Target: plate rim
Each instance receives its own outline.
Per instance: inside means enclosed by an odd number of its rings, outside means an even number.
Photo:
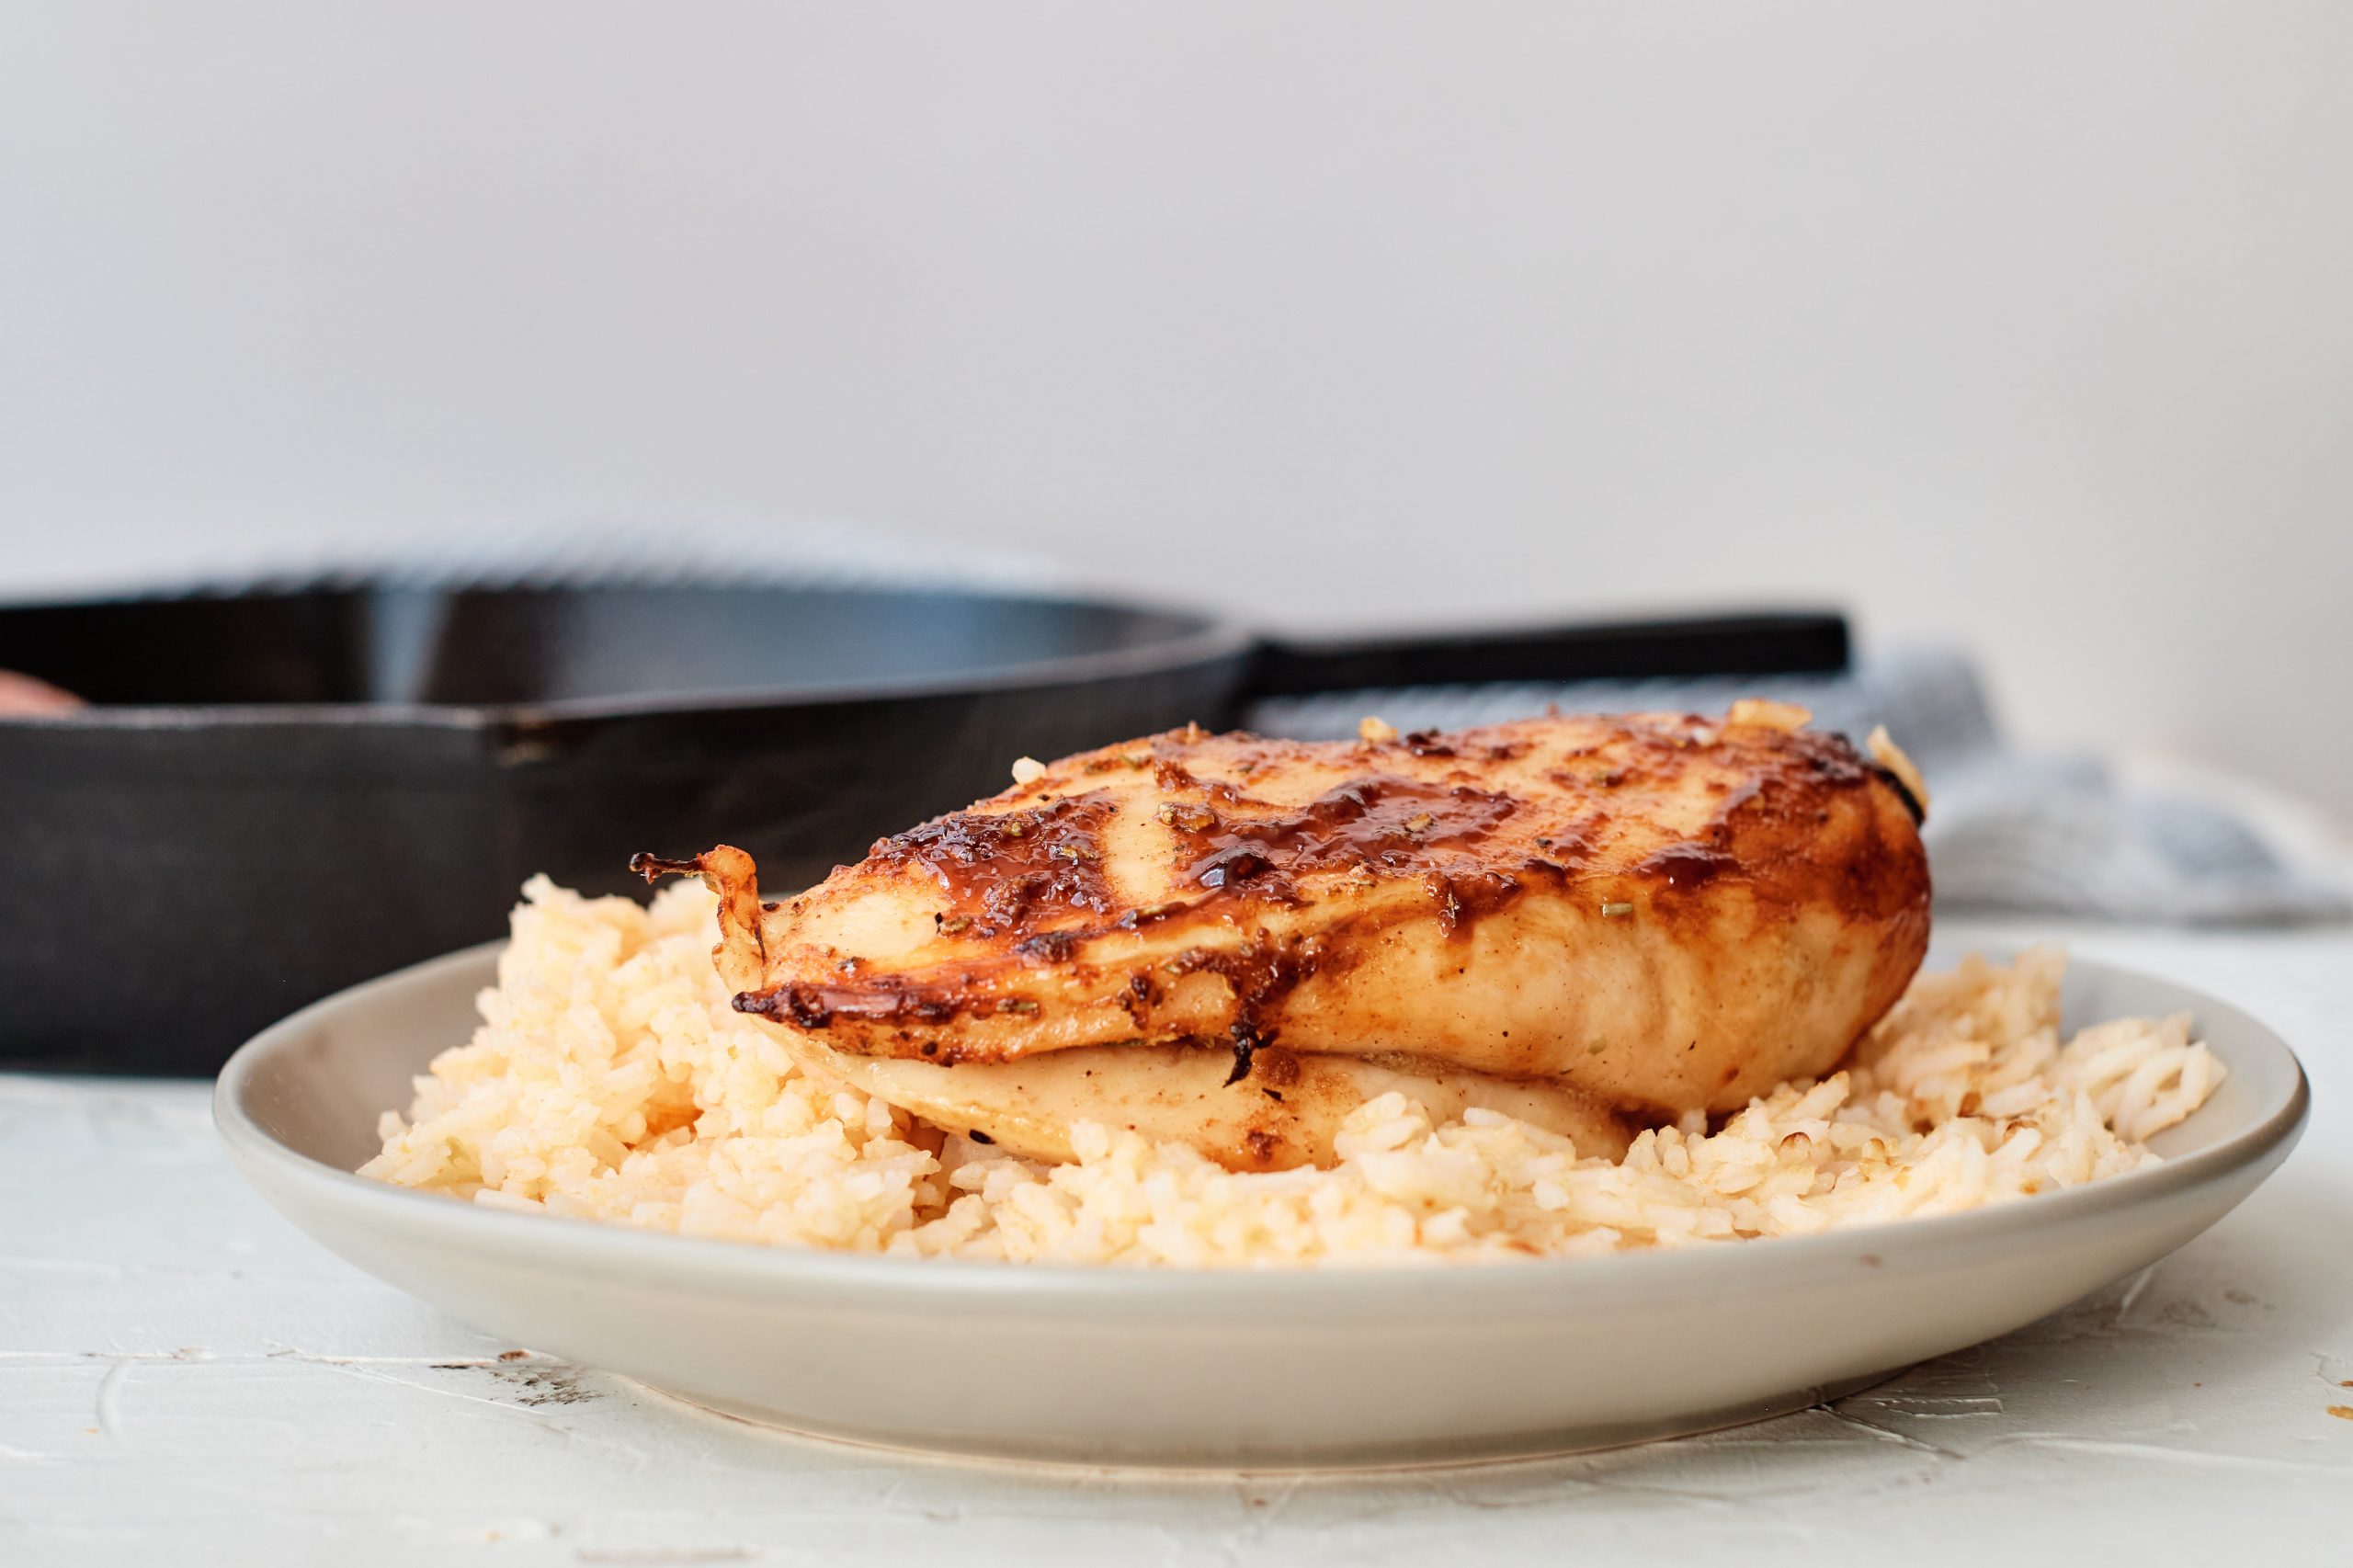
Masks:
[[[328,1015],[365,1006],[375,994],[421,986],[497,961],[501,938],[438,956],[349,987],[302,1007],[244,1042],[220,1071],[211,1097],[214,1125],[245,1182],[283,1210],[270,1176],[393,1229],[445,1231],[538,1263],[586,1260],[663,1275],[667,1283],[740,1293],[801,1290],[915,1301],[930,1297],[1039,1311],[1061,1307],[1089,1312],[1115,1303],[1131,1315],[1181,1306],[1183,1317],[1236,1298],[1245,1305],[1274,1296],[1342,1322],[1396,1318],[1423,1295],[1476,1293],[1506,1309],[1516,1298],[1531,1310],[1556,1311],[1563,1293],[1594,1301],[1671,1296],[1729,1267],[1759,1286],[1815,1276],[1826,1266],[1876,1267],[1922,1253],[1952,1254],[2094,1222],[2118,1210],[2157,1204],[2256,1167],[2259,1182],[2293,1150],[2311,1117],[2310,1080],[2297,1053],[2278,1032],[2239,1006],[2182,983],[2100,959],[2068,954],[2068,968],[2155,983],[2190,997],[2202,1025],[2221,1013],[2258,1049],[2277,1050],[2290,1070],[2290,1092],[2241,1131],[2155,1165],[2013,1203],[1719,1246],[1673,1247],[1582,1256],[1497,1259],[1469,1264],[1390,1261],[1249,1267],[1144,1266],[897,1256],[685,1235],[583,1217],[505,1211],[364,1177],[296,1150],[260,1127],[243,1101],[263,1064]],[[2037,943],[1978,941],[1967,949],[2006,960]]]

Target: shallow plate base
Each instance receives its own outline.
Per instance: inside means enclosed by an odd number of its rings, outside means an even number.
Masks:
[[[1245,1449],[1220,1453],[1153,1452],[1124,1456],[1106,1455],[1098,1446],[1061,1449],[1050,1444],[988,1446],[943,1443],[939,1439],[850,1428],[802,1426],[757,1406],[689,1395],[630,1379],[631,1386],[663,1400],[784,1437],[947,1462],[1005,1464],[1142,1473],[1154,1471],[1265,1473],[1429,1470],[1571,1456],[1719,1431],[1790,1415],[1875,1388],[1909,1369],[1900,1367],[1825,1386],[1801,1389],[1763,1399],[1654,1421],[1562,1427],[1460,1443],[1373,1445],[1365,1448],[1298,1451]]]

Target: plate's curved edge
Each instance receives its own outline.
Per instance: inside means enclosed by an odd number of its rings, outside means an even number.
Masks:
[[[2091,958],[2068,962],[2131,983],[2154,983],[2192,1000],[2200,1017],[2225,1013],[2257,1048],[2277,1051],[2289,1069],[2289,1093],[2255,1124],[2214,1144],[2134,1172],[2008,1204],[1740,1244],[1643,1251],[1587,1257],[1517,1259],[1443,1269],[1395,1265],[1194,1269],[904,1257],[780,1247],[641,1230],[606,1221],[504,1212],[362,1177],[292,1149],[261,1127],[244,1103],[252,1080],[270,1055],[300,1039],[319,1021],[393,992],[445,982],[445,971],[493,973],[504,942],[493,941],[423,961],[313,1003],[241,1045],[218,1075],[211,1102],[216,1126],[243,1177],[283,1210],[268,1176],[312,1187],[324,1199],[361,1207],[398,1229],[460,1230],[511,1249],[571,1256],[616,1255],[688,1277],[704,1289],[771,1289],[780,1286],[1015,1300],[1032,1312],[1052,1298],[1088,1307],[1109,1301],[1133,1308],[1176,1295],[1196,1305],[1279,1293],[1294,1305],[1345,1316],[1444,1280],[1446,1291],[1476,1290],[1497,1311],[1523,1297],[1530,1310],[1546,1310],[1565,1289],[1588,1296],[1639,1296],[1680,1290],[1727,1267],[1770,1276],[1922,1251],[1946,1251],[2069,1227],[2256,1168],[2250,1188],[2287,1157],[2309,1121],[2312,1092],[2300,1058],[2277,1032],[2240,1007],[2176,982]],[[2005,957],[2025,949],[1987,945],[1979,949]]]

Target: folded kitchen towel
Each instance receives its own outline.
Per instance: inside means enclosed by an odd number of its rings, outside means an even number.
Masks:
[[[2119,921],[2192,923],[2279,923],[2346,918],[2353,910],[2345,890],[2316,872],[2291,865],[2252,827],[2222,805],[2128,790],[2095,757],[2026,754],[2005,744],[1972,662],[1958,650],[1901,649],[1866,655],[1843,675],[1425,687],[1268,699],[1251,710],[1251,727],[1302,739],[1353,735],[1359,716],[1374,713],[1403,729],[1461,727],[1541,711],[1549,702],[1565,710],[1656,710],[1719,712],[1740,696],[1768,696],[1808,707],[1817,727],[1862,737],[1882,723],[1921,768],[1934,798],[1925,832],[1939,909],[1956,913],[2029,913]]]

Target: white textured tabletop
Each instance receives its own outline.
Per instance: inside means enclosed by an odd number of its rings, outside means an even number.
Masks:
[[[2116,1562],[2131,1547],[2161,1562],[2259,1549],[2269,1562],[2340,1562],[2353,1535],[2353,933],[2210,934],[2074,932],[2076,950],[2167,973],[2245,1006],[2299,1047],[2315,1086],[2314,1121],[2289,1165],[2216,1230],[2126,1285],[2009,1337],[1920,1367],[1871,1392],[1753,1427],[1612,1453],[1470,1468],[1349,1476],[1152,1477],[945,1462],[792,1438],[698,1412],[622,1381],[486,1338],[364,1276],[312,1244],[240,1185],[212,1136],[205,1085],[0,1077],[0,1561],[12,1565],[182,1562],[804,1563],[872,1552],[915,1563],[1623,1562],[1643,1549],[1750,1562]]]

